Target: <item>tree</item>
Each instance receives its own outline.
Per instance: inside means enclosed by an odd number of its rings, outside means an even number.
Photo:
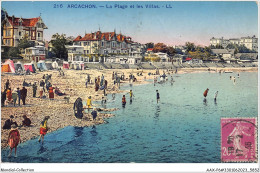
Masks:
[[[186,49],[186,53],[190,52],[191,50],[192,52],[195,51],[195,47],[194,43],[188,42],[185,43]]]
[[[163,43],[158,43],[154,45],[153,52],[157,53],[155,52],[161,52],[166,53],[167,51],[167,46]]]
[[[239,46],[232,43],[230,43],[225,47],[228,49],[234,49],[238,47]]]
[[[170,56],[174,56],[176,54],[176,50],[172,47],[169,47],[169,45],[166,49],[166,53]]]
[[[7,53],[8,57],[18,57],[20,52],[18,47],[11,47],[8,51]]]
[[[150,42],[145,44],[147,48],[154,48],[154,43]]]
[[[204,47],[204,51],[206,54],[206,55],[208,59],[211,55],[212,51],[210,46],[207,47],[207,46]]]
[[[66,47],[65,46],[67,42],[65,33],[60,35],[57,33],[52,36],[52,38],[51,43],[53,47],[53,49],[52,50],[57,58],[63,59],[67,60],[68,56]]]
[[[29,42],[28,38],[26,35],[24,38],[19,41],[18,48],[23,49],[30,47],[34,47],[35,45],[35,43],[33,42]]]

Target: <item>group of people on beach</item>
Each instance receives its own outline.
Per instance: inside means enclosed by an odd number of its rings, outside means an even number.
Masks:
[[[7,80],[4,87],[4,91],[2,91],[1,96],[1,107],[3,107],[11,103],[14,105],[12,106],[16,106],[16,102],[18,102],[18,106],[20,106],[20,101],[22,100],[24,106],[25,104],[25,103],[27,95],[27,90],[24,86],[21,90],[19,87],[13,90],[11,88],[9,79],[7,79]]]
[[[10,129],[8,136],[7,143],[9,145],[10,149],[9,157],[10,157],[12,152],[13,148],[15,148],[15,157],[16,155],[17,147],[18,145],[21,141],[20,134],[18,128],[25,127],[30,127],[31,123],[31,120],[25,115],[21,116],[23,117],[23,121],[22,121],[21,125],[17,125],[19,124],[15,121],[14,120],[14,116],[12,115],[10,115],[9,119],[6,120],[3,127],[3,130],[7,130]]]
[[[11,156],[13,148],[14,150],[15,148],[15,157],[17,157],[17,147],[20,142],[21,144],[21,138],[20,133],[18,129],[22,127],[27,127],[28,129],[31,125],[31,120],[25,115],[23,115],[23,120],[21,125],[18,125],[16,121],[12,120],[14,119],[14,116],[12,114],[9,119],[5,121],[5,123],[3,127],[3,129],[10,129],[8,136],[7,143],[8,144],[10,148],[9,157]],[[47,122],[50,117],[51,116],[46,116],[40,124],[40,136],[38,141],[43,143],[44,139],[44,137],[49,129],[47,125]]]
[[[15,106],[16,106],[18,101],[18,106],[20,106],[20,100],[22,100],[23,105],[26,105],[27,92],[27,88],[25,87],[31,87],[33,95],[31,96],[34,98],[36,98],[38,86],[37,87],[37,82],[32,83],[34,84],[29,83],[24,80],[22,84],[22,89],[19,88],[19,87],[13,90],[11,88],[9,79],[8,78],[5,84],[4,91],[2,91],[1,96],[1,107],[7,106],[11,103]],[[51,77],[51,75],[45,74],[47,75],[43,75],[42,80],[38,82],[39,84],[39,97],[41,98],[45,98],[47,97],[42,94],[48,92],[49,96],[49,99],[52,100],[54,99],[54,94],[61,96],[66,95],[66,93],[61,92],[59,88],[57,87],[53,87],[50,81]]]

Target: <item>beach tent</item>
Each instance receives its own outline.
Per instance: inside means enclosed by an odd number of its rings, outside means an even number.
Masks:
[[[58,64],[55,60],[52,64],[52,66],[55,70],[56,69],[58,68]]]
[[[8,61],[7,59],[3,65],[3,67],[1,71],[4,72],[8,72],[15,73],[15,69],[14,64],[12,60],[8,59]]]
[[[69,69],[69,63],[65,61],[63,63],[63,69]]]
[[[47,70],[52,70],[53,69],[52,64],[53,63],[48,61],[46,62],[45,63]]]
[[[44,61],[40,60],[37,64],[37,68],[41,70],[42,71],[48,70],[47,69],[46,65]]]
[[[34,64],[30,63],[26,63],[28,64],[24,64],[24,68],[26,72],[28,70],[28,68],[30,72],[35,73],[36,71]]]
[[[24,67],[22,63],[19,61],[16,63],[14,63],[15,71],[19,70],[20,69],[22,71],[24,71]]]
[[[11,70],[9,64],[2,64],[1,71],[2,72],[11,72]]]

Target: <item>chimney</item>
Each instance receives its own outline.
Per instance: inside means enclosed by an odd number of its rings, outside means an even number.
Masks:
[[[14,21],[14,15],[12,15],[12,24]]]
[[[94,39],[96,39],[96,31],[94,34]]]
[[[111,33],[109,33],[109,40],[111,40]]]

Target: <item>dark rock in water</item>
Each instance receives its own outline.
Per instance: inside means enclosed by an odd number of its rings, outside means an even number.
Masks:
[[[96,108],[97,111],[102,111],[102,109],[100,108]]]

